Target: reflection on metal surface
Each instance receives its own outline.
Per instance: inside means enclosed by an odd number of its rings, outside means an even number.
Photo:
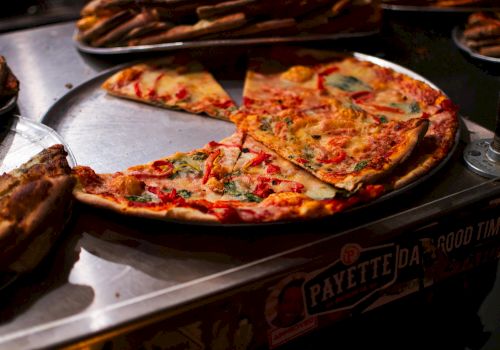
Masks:
[[[477,59],[488,62],[495,63],[500,63],[500,58],[496,57],[486,56],[478,53],[465,44],[465,40],[463,36],[463,31],[460,27],[455,27],[452,32],[452,37],[454,42],[458,48],[459,48],[471,56]]]

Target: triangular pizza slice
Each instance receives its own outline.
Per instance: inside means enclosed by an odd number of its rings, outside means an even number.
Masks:
[[[186,153],[179,152],[167,157],[144,164],[133,166],[124,171],[107,174],[96,174],[90,167],[84,166],[74,167],[73,172],[78,180],[74,193],[77,199],[88,204],[109,209],[126,214],[161,219],[197,221],[218,221],[216,213],[211,211],[212,204],[222,197],[224,190],[222,179],[231,172],[239,156],[243,135],[238,133],[231,136],[219,142],[210,142],[205,147]]]
[[[194,113],[204,113],[212,117],[227,120],[232,111],[236,110],[236,105],[228,94],[203,65],[186,54],[179,54],[160,59],[139,63],[121,70],[110,77],[102,84],[102,88],[112,95],[166,108],[179,109]]]

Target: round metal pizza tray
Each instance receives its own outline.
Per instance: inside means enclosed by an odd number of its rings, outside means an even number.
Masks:
[[[10,171],[24,163],[36,154],[46,148],[55,144],[63,144],[68,152],[68,164],[72,167],[76,165],[76,162],[72,152],[61,136],[51,128],[45,125],[25,118],[20,116],[14,116],[1,122],[0,124],[0,174]]]
[[[475,51],[465,44],[465,41],[463,35],[463,29],[457,26],[452,31],[452,38],[456,46],[463,51],[472,57],[484,61],[494,63],[500,63],[500,57],[494,57],[482,55]]]
[[[139,53],[160,52],[181,49],[185,49],[209,47],[239,46],[267,44],[293,43],[326,40],[335,40],[360,38],[372,36],[378,34],[381,30],[377,30],[354,32],[326,34],[295,36],[269,37],[238,39],[225,39],[203,40],[198,40],[166,43],[151,45],[142,45],[127,47],[93,47],[88,45],[77,39],[77,30],[73,36],[73,41],[77,49],[82,52],[99,55],[117,55]]]
[[[42,122],[58,132],[73,150],[76,164],[91,166],[97,173],[110,173],[122,170],[134,165],[145,163],[178,152],[184,152],[202,147],[210,141],[223,139],[236,131],[235,124],[201,115],[196,115],[185,112],[165,109],[108,95],[101,87],[102,83],[114,73],[131,64],[129,63],[106,70],[80,85],[75,87],[55,103],[42,117]],[[393,191],[370,203],[359,207],[372,206],[398,195],[425,181],[441,168],[450,158],[459,141],[459,132],[457,132],[454,149],[433,170],[404,187]],[[439,90],[434,84],[409,69],[376,57],[359,53],[351,53],[356,58],[389,68],[418,80],[422,81]],[[243,80],[219,80],[219,82],[238,105],[242,102]],[[215,223],[214,225],[234,226],[233,225]],[[239,226],[256,224],[236,224]]]

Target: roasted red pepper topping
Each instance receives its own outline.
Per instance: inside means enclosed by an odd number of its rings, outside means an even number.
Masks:
[[[330,75],[330,74],[335,72],[339,70],[339,68],[335,66],[331,66],[333,67],[330,67],[326,69],[319,73],[319,75],[323,76]]]
[[[138,98],[142,98],[142,92],[139,85],[139,81],[138,81],[134,83],[134,91],[136,95]]]
[[[179,100],[183,100],[187,98],[189,93],[185,87],[181,87],[177,92],[175,95],[175,97]]]
[[[165,192],[156,187],[150,186],[146,186],[146,190],[154,194],[159,198],[162,203],[174,203],[174,204],[182,206],[186,204],[186,201],[181,197],[177,195],[176,189],[172,189],[172,191],[170,192]]]
[[[326,90],[325,84],[326,80],[324,76],[322,75],[318,75],[317,88],[318,90],[322,91]]]
[[[220,149],[218,149],[210,154],[207,159],[205,163],[205,168],[204,175],[202,180],[202,184],[205,184],[208,180],[211,174],[213,166],[213,164],[215,160],[220,154],[221,153]]]
[[[301,164],[305,164],[310,162],[306,159],[304,158],[300,158],[300,157],[296,159],[297,162]]]
[[[398,108],[394,107],[384,106],[376,105],[372,105],[373,108],[379,111],[389,112],[394,113],[403,114],[406,113],[402,110]]]
[[[339,163],[345,159],[347,155],[345,151],[341,150],[336,150],[335,154],[331,157],[318,159],[318,162],[326,164],[335,164]]]
[[[274,192],[274,191],[269,184],[269,183],[263,181],[259,181],[256,187],[252,193],[262,198],[266,198],[267,197]]]
[[[212,103],[215,107],[225,109],[234,106],[234,105],[233,101],[229,100],[221,100],[223,101],[217,100],[219,101],[213,101]]]
[[[164,173],[168,172],[169,173],[174,170],[174,166],[173,165],[170,161],[166,160],[158,160],[154,162],[153,162],[152,166],[156,171]],[[166,169],[163,168],[166,167]]]
[[[241,146],[236,144],[229,144],[219,143],[215,141],[210,141],[208,144],[208,145],[210,148],[223,147],[234,147],[241,148]]]
[[[325,87],[326,80],[325,76],[329,75],[334,72],[338,71],[340,69],[337,67],[330,67],[318,73],[318,77],[317,86],[318,90],[322,91],[326,90],[326,85]]]
[[[170,161],[166,160],[158,160],[153,163],[151,167],[154,171],[153,173],[141,172],[131,172],[130,174],[139,179],[144,178],[162,178],[167,177],[171,175],[174,169],[173,165]]]
[[[272,164],[270,164],[267,166],[266,173],[272,175],[280,173],[281,170],[280,167]]]
[[[255,100],[247,97],[243,97],[243,105],[247,107],[255,103]]]
[[[373,97],[373,93],[369,91],[358,91],[351,94],[351,98],[357,103],[361,103]]]
[[[277,122],[274,127],[274,131],[275,135],[279,135],[282,129],[285,127],[286,123],[282,121],[278,122]]]
[[[262,151],[260,151],[250,162],[249,166],[255,166],[259,165],[264,162],[268,161],[271,157],[271,155],[266,153]]]
[[[454,112],[458,110],[458,106],[457,106],[449,99],[445,99],[440,103],[440,107],[441,109],[437,112],[447,111]]]
[[[219,221],[223,223],[233,223],[241,221],[240,217],[237,210],[233,207],[229,205],[222,203],[215,203],[209,212],[209,213],[216,216]]]
[[[430,118],[430,114],[426,112],[423,112],[421,116],[421,118],[426,119]]]
[[[148,93],[148,97],[153,99],[157,98],[157,94],[156,91],[160,80],[164,75],[164,73],[160,73],[156,79],[155,80],[154,85],[153,83],[153,88],[150,89]]]

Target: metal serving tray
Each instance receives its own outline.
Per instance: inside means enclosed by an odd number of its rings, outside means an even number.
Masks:
[[[367,37],[378,34],[380,32],[377,28],[376,30],[346,33],[324,34],[296,36],[283,36],[237,39],[198,40],[166,43],[151,45],[142,45],[127,47],[116,47],[102,48],[89,46],[76,38],[76,31],[73,36],[73,40],[77,49],[85,53],[101,55],[114,55],[138,53],[160,52],[181,49],[187,49],[209,47],[237,46],[271,44],[307,42],[326,40],[331,41],[346,39],[351,39]]]
[[[500,58],[496,57],[487,56],[480,54],[472,49],[466,45],[463,35],[463,29],[457,26],[453,29],[452,34],[452,38],[457,47],[472,57],[484,61],[494,63],[500,63]]]
[[[78,165],[88,165],[101,174],[119,171],[134,165],[146,163],[180,151],[184,152],[198,148],[213,140],[220,140],[234,133],[236,129],[232,123],[200,115],[160,108],[108,95],[100,86],[111,75],[129,65],[131,63],[115,67],[102,73],[73,89],[54,104],[42,118],[42,122],[58,131],[74,151]],[[377,200],[358,207],[363,208],[374,205],[403,193],[429,178],[443,166],[452,156],[459,139],[460,132],[457,132],[454,147],[446,158],[430,172],[402,188],[388,193]],[[421,76],[403,67],[379,58],[359,53],[351,53],[354,57],[390,68],[424,82],[439,90],[435,85]],[[237,104],[242,101],[243,80],[224,80],[220,82]]]

